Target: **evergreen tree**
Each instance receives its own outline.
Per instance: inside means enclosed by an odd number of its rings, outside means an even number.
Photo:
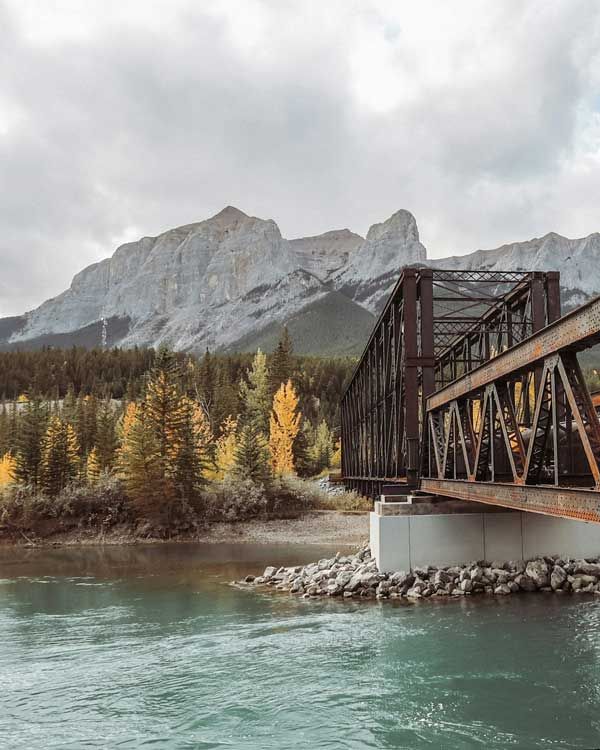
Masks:
[[[96,438],[96,443],[95,448],[101,472],[108,472],[112,471],[115,461],[115,457],[118,444],[116,430],[116,415],[109,401],[103,401],[98,411],[97,419]]]
[[[182,404],[183,415],[177,437],[173,459],[173,480],[177,497],[182,501],[193,505],[197,502],[202,488],[205,483],[204,472],[207,465],[207,455],[204,441],[205,435],[202,429],[198,430],[198,421],[194,403],[188,398],[184,398]]]
[[[0,410],[0,456],[3,456],[8,453],[10,449],[14,446],[13,437],[11,434],[10,425],[9,413],[5,403],[3,400]]]
[[[266,356],[259,348],[247,373],[247,380],[242,380],[240,387],[240,394],[243,406],[243,424],[254,424],[258,431],[266,435],[268,431],[270,410],[272,402]]]
[[[307,420],[303,420],[302,425],[293,443],[293,459],[295,468],[298,476],[303,477],[313,476],[317,472],[311,449],[314,444],[314,431],[311,424]]]
[[[317,427],[314,445],[312,450],[313,456],[317,471],[321,471],[330,466],[333,452],[333,444],[331,432],[325,420],[322,420]]]
[[[70,482],[76,478],[80,465],[78,441],[73,426],[56,416],[51,416],[42,444],[41,479],[41,484],[44,490],[51,496],[55,496]]]
[[[17,481],[24,484],[29,484],[35,488],[39,487],[42,458],[42,445],[48,421],[48,411],[37,395],[32,395],[22,410],[19,421],[19,428],[15,442],[16,452],[15,457],[16,461],[15,474]]]
[[[207,348],[198,368],[197,383],[197,397],[207,414],[210,414],[214,401],[214,393],[216,382],[215,368],[211,354]]]
[[[269,370],[270,389],[272,395],[279,389],[282,384],[286,383],[292,377],[293,362],[292,357],[293,351],[293,347],[287,326],[284,326],[282,335],[272,356]]]
[[[239,390],[232,380],[229,370],[228,363],[224,363],[218,372],[215,390],[213,407],[211,413],[215,433],[218,427],[223,425],[228,417],[233,418],[236,422],[240,410],[239,395]]]
[[[234,460],[232,470],[233,475],[242,479],[249,479],[256,483],[266,483],[270,480],[269,454],[266,439],[254,422],[250,421],[242,429],[234,453]]]
[[[123,421],[122,432],[122,442],[119,452],[118,467],[124,481],[127,494],[134,507],[140,515],[155,516],[161,511],[163,477],[161,473],[160,448],[155,432],[147,417],[146,409],[144,404],[139,405],[129,404]]]
[[[301,416],[297,409],[298,405],[298,399],[292,383],[288,380],[287,384],[282,384],[274,396],[272,413],[270,419],[270,429],[269,446],[273,471],[277,475],[294,474],[293,445],[300,428]]]
[[[145,411],[145,422],[154,435],[158,452],[156,458],[160,489],[164,501],[166,513],[170,516],[174,499],[174,487],[172,481],[175,469],[175,457],[180,447],[179,442],[185,419],[185,411],[183,407],[183,399],[179,390],[180,369],[173,353],[162,347],[158,352],[156,361],[146,388]]]

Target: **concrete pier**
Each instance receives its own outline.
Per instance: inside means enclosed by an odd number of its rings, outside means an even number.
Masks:
[[[541,556],[558,554],[564,557],[582,558],[600,555],[600,524],[565,519],[528,512],[481,509],[480,505],[470,510],[463,504],[436,509],[432,506],[407,505],[403,503],[377,503],[370,515],[370,540],[372,552],[381,571],[408,570],[417,566],[462,564],[476,560],[498,561],[525,560]]]

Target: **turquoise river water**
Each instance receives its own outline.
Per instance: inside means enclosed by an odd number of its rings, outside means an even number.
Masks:
[[[0,550],[0,749],[151,748],[335,749],[340,748],[600,748],[600,603],[597,599],[536,594],[493,599],[472,598],[456,601],[407,603],[299,599],[283,594],[239,590],[226,582],[272,563],[302,563],[332,553],[332,549],[302,546],[281,547],[241,545],[161,545],[146,547]]]

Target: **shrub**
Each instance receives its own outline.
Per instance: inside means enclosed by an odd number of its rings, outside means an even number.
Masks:
[[[79,526],[98,527],[108,527],[131,519],[130,507],[123,491],[122,483],[114,477],[102,475],[98,482],[92,485],[84,483],[73,483],[64,488],[57,496],[50,497],[30,486],[18,485],[7,490],[0,496],[0,522],[19,527],[26,527],[38,521],[52,519],[68,519],[77,522]]]
[[[213,483],[204,493],[204,506],[207,519],[213,521],[239,521],[264,515],[268,506],[267,491],[264,484],[256,483],[249,479],[242,479],[228,475],[220,482]]]

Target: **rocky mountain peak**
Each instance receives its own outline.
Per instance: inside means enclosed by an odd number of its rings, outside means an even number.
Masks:
[[[366,237],[367,241],[376,241],[385,239],[394,241],[414,243],[419,243],[419,234],[416,221],[412,213],[404,209],[400,209],[383,222],[372,225],[369,230]]]
[[[325,351],[335,351],[340,330],[357,336],[357,351],[370,328],[372,315],[380,312],[403,267],[413,265],[470,270],[559,270],[566,306],[581,303],[587,296],[600,292],[600,233],[593,233],[582,239],[569,239],[554,232],[522,242],[513,242],[492,250],[479,250],[472,254],[428,261],[413,214],[401,208],[384,221],[372,225],[364,238],[346,228],[291,240],[283,238],[275,221],[253,217],[230,205],[210,218],[182,226],[120,246],[111,257],[81,270],[66,291],[22,316],[0,322],[0,347],[65,345],[84,340],[87,345],[100,345],[101,320],[107,320],[110,345],[157,345],[163,341],[178,349],[235,349],[241,342],[250,347],[266,332],[276,339],[284,321],[305,331],[305,339],[319,338]],[[328,332],[336,319],[338,334]],[[355,323],[363,333],[351,331]]]
[[[247,214],[234,206],[228,205],[208,220],[212,222],[219,222],[225,224],[234,223],[249,218]]]

